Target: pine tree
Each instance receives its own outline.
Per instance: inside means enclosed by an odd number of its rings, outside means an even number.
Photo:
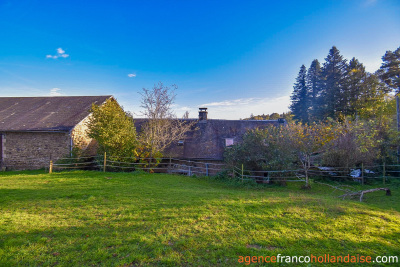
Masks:
[[[295,119],[300,121],[304,123],[309,121],[309,111],[310,105],[309,94],[307,85],[306,81],[307,75],[307,71],[306,66],[302,65],[299,72],[297,79],[296,77],[296,82],[294,86],[294,90],[291,97],[291,102],[290,109],[293,114]]]
[[[318,97],[320,96],[321,80],[321,67],[319,62],[317,59],[313,60],[307,73],[307,80],[306,80],[309,93],[309,97],[310,105],[309,115],[310,119],[314,119],[315,117],[318,104]]]
[[[400,47],[393,52],[391,51],[387,51],[383,57],[382,56],[383,63],[380,69],[381,70],[380,77],[388,86],[392,88],[398,93],[400,92]]]
[[[362,100],[363,95],[365,95],[368,88],[367,84],[370,80],[367,81],[368,74],[365,70],[363,64],[353,57],[350,61],[346,69],[343,91],[344,104],[346,104],[344,107],[343,114],[347,116],[356,116],[358,111],[359,113],[361,108],[362,109],[365,104]]]
[[[338,118],[344,111],[347,104],[346,100],[343,96],[343,92],[345,91],[344,84],[345,73],[347,68],[347,64],[345,58],[344,60],[339,51],[334,45],[330,50],[323,66],[322,70],[321,89],[320,88],[321,95],[318,102],[318,110],[317,114],[319,119],[324,119],[328,117],[334,118]]]
[[[397,130],[400,131],[400,102],[399,98],[400,88],[400,47],[393,52],[388,50],[382,58],[383,62],[380,69],[380,75],[379,75],[383,82],[387,84],[391,89],[395,90],[396,94],[397,119]],[[400,145],[397,148],[397,152],[398,162],[400,159]]]

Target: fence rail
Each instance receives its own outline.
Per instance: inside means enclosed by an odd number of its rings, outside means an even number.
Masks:
[[[301,169],[283,170],[248,170],[236,167],[230,168],[225,164],[221,163],[208,162],[205,160],[193,160],[173,158],[131,158],[127,157],[119,158],[106,155],[98,157],[60,158],[56,162],[50,161],[49,172],[54,170],[73,169],[86,169],[108,171],[127,171],[141,170],[151,172],[157,172],[174,173],[192,176],[212,176],[224,171],[233,178],[243,181],[255,180],[259,183],[282,182],[305,182],[305,170]],[[362,166],[356,168],[334,167],[313,167],[306,171],[310,177],[318,176],[322,177],[326,176],[335,179],[350,179],[362,183],[370,179],[375,180],[380,179],[384,185],[388,179],[396,179],[400,178],[400,165],[384,165]]]
[[[129,170],[139,170],[157,172],[162,172],[186,174],[190,176],[194,175],[205,176],[214,175],[224,170],[226,164],[206,162],[197,160],[192,160],[173,158],[145,158],[113,157],[105,154],[103,157],[90,157],[68,158],[61,158],[55,162],[51,161],[49,170],[76,169],[82,168],[83,169],[93,169],[106,171],[109,170],[115,171],[120,170],[124,171]]]

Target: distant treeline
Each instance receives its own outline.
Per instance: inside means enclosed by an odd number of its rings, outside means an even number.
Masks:
[[[255,115],[251,114],[249,118],[245,118],[244,120],[276,120],[280,118],[283,118],[287,120],[287,121],[291,121],[292,119],[291,111],[286,113],[282,113],[282,114],[277,113],[265,114],[259,115]]]

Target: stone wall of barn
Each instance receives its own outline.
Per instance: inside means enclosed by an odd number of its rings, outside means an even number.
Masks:
[[[78,124],[75,126],[71,132],[71,136],[73,141],[73,144],[74,148],[78,149],[78,151],[79,155],[84,156],[92,156],[96,155],[97,148],[97,144],[96,141],[91,138],[87,135],[87,128],[88,130],[87,124],[89,120],[89,116],[88,116]]]
[[[71,140],[68,132],[55,133],[25,132],[6,132],[3,136],[3,164],[7,170],[15,170],[38,169],[48,167],[50,159],[56,160],[63,157],[69,156],[70,152]]]
[[[241,142],[244,135],[247,131],[258,128],[261,129],[270,126],[279,126],[278,121],[272,120],[267,121],[257,120],[202,120],[197,123],[195,129],[187,133],[186,137],[182,145],[179,146],[176,142],[169,147],[165,152],[165,156],[169,156],[184,159],[210,159],[222,161],[224,152],[227,146]]]

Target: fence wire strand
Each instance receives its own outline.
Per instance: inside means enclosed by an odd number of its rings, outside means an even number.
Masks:
[[[104,170],[104,168],[111,170],[131,170],[158,171],[172,173],[178,173],[188,175],[202,175],[207,176],[216,174],[225,171],[232,174],[232,177],[244,181],[253,180],[266,182],[275,181],[305,182],[305,170],[301,169],[281,170],[247,170],[236,166],[229,168],[226,164],[218,163],[211,163],[206,160],[202,161],[201,159],[193,160],[172,158],[160,158],[156,159],[152,158],[117,157],[109,156],[104,165],[104,157],[99,156],[97,157],[89,157],[61,158],[55,161],[52,167],[55,169],[81,169],[90,168],[100,170]],[[369,165],[362,168],[330,167],[313,167],[307,171],[310,177],[315,176],[328,176],[333,178],[348,179],[356,180],[362,182],[367,179],[377,180],[382,178],[383,182],[390,178],[399,179],[400,165]],[[351,175],[352,171],[357,171],[359,176]],[[34,161],[34,157],[30,160]]]

